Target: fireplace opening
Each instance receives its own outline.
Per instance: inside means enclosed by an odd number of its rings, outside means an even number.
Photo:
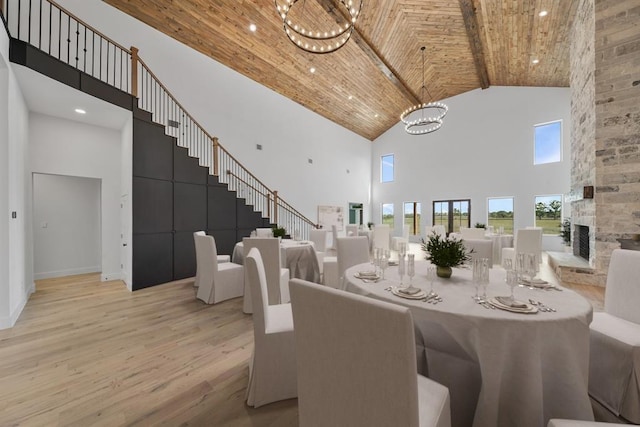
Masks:
[[[574,233],[574,254],[583,258],[588,261],[590,254],[589,231],[589,227],[581,225],[575,225]]]

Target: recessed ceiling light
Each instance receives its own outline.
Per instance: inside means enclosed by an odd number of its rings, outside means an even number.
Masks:
[[[539,63],[539,59],[533,59],[532,62],[532,64],[537,64]]]
[[[309,71],[312,73],[315,73],[316,69],[313,67],[311,67]]]
[[[539,12],[539,16],[542,17],[546,16],[549,13],[545,10],[541,10],[543,11]]]
[[[257,28],[257,26],[253,23],[249,25],[249,29],[251,32],[255,32]]]
[[[376,118],[380,116],[377,114],[374,115],[375,119]]]
[[[82,109],[78,108],[77,107],[74,111],[79,114],[86,114],[86,111]]]
[[[348,97],[349,100],[352,100],[353,98],[352,94],[351,96],[350,94]]]

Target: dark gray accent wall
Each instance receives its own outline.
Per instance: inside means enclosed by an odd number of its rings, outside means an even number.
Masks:
[[[270,227],[269,221],[240,199],[215,177],[208,174],[208,168],[199,166],[198,159],[189,157],[187,149],[177,146],[174,138],[166,135],[162,126],[151,122],[149,114],[134,108],[133,139],[133,290],[194,276],[196,267],[193,232],[203,230],[215,237],[218,253],[231,255],[235,244],[257,227]]]

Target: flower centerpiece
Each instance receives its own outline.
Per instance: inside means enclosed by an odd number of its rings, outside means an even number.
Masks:
[[[459,266],[471,258],[464,245],[462,240],[444,238],[433,232],[426,242],[423,238],[421,247],[427,254],[425,258],[437,267],[436,273],[439,277],[448,278],[451,276],[452,272],[451,268]]]

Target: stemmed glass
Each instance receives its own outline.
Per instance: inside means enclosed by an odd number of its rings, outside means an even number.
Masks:
[[[485,301],[487,300],[486,290],[489,283],[489,259],[485,258],[480,259],[481,266],[480,283],[483,288],[483,293],[481,298]]]
[[[429,266],[427,270],[427,278],[430,283],[430,291],[428,295],[427,294],[427,298],[431,298],[436,294],[433,290],[433,284],[436,278],[436,267],[434,266]]]
[[[526,265],[526,260],[525,253],[516,253],[514,269],[516,272],[516,281],[519,286],[524,286],[523,282]]]
[[[400,242],[398,245],[398,247],[399,255],[402,256],[406,255],[407,251],[407,246],[405,242]]]
[[[412,279],[415,275],[415,254],[408,254],[407,263],[407,274],[409,277],[409,289],[414,289],[413,285],[412,284]]]
[[[517,283],[517,274],[515,270],[511,269],[506,271],[506,277],[505,281],[506,283],[510,288],[510,300],[512,303],[515,301],[514,292],[514,288],[516,287]]]
[[[399,255],[398,264],[398,273],[400,277],[400,287],[403,287],[403,277],[405,273],[405,255],[401,254]]]
[[[475,296],[471,297],[477,302],[481,302],[481,299],[479,295],[479,290],[481,271],[482,264],[479,258],[474,258],[472,261],[472,280],[475,286],[476,290]]]
[[[382,278],[384,281],[385,277],[385,271],[388,266],[389,258],[388,250],[383,252],[381,249],[382,255],[380,258],[380,267],[382,271]]]
[[[533,283],[535,276],[537,272],[537,265],[536,255],[533,253],[527,253],[526,256],[526,268],[527,274],[530,278],[530,282]]]

